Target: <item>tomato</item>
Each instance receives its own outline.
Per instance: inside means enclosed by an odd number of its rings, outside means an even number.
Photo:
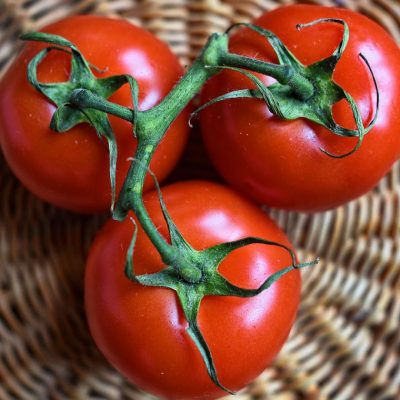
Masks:
[[[226,394],[211,382],[199,352],[185,330],[188,326],[175,292],[170,289],[140,286],[124,277],[124,261],[133,230],[133,223],[127,219],[122,222],[109,221],[98,235],[89,254],[85,278],[85,299],[88,322],[95,341],[108,360],[124,375],[141,388],[163,398],[174,399],[212,399]],[[261,294],[251,298],[208,296],[203,299],[198,317],[198,324],[211,350],[219,379],[226,388],[238,390],[261,373],[276,355],[287,337],[295,317],[299,302],[301,281],[298,269],[286,275]],[[289,245],[288,240],[280,229],[258,208],[230,189],[218,184],[204,181],[191,181],[172,184],[164,188],[163,196],[172,218],[187,241],[198,250],[220,243],[252,235]],[[257,288],[271,274],[292,263],[287,251],[277,247],[254,244],[232,252],[219,266],[219,272],[233,284],[248,288]],[[156,272],[163,268],[160,257],[143,231],[139,228],[133,263],[137,275]],[[168,238],[168,233],[155,191],[144,196],[145,205],[154,223],[164,237]]]
[[[99,140],[94,129],[84,123],[65,133],[57,133],[48,128],[55,106],[29,84],[27,77],[27,64],[45,45],[29,42],[11,66],[0,84],[0,142],[5,158],[15,174],[28,189],[43,199],[58,206],[75,211],[88,213],[104,211],[110,207],[111,197],[109,174],[108,148],[106,143]],[[150,33],[123,20],[87,15],[70,17],[45,27],[43,31],[63,36],[77,45],[89,62],[104,71],[95,73],[99,78],[120,74],[130,74],[138,80],[140,110],[148,109],[158,103],[171,89],[183,72],[177,58],[166,45]],[[187,115],[184,111],[171,127],[152,160],[151,168],[162,181],[175,165],[184,147],[187,137]],[[121,185],[130,164],[129,158],[133,156],[136,144],[132,136],[132,126],[127,122],[111,117],[111,123],[116,136],[118,149],[117,180],[117,192]],[[70,56],[60,52],[52,52],[39,66],[38,77],[41,82],[60,82],[68,79],[70,67]],[[129,87],[123,87],[110,97],[110,101],[126,106],[132,107]],[[152,180],[147,180],[145,189],[152,187]]]
[[[353,96],[360,109],[365,127],[371,121],[376,110],[376,95],[372,77],[365,63],[359,56],[361,52],[368,61],[376,78],[380,96],[380,105],[376,125],[366,136],[360,149],[350,156],[340,159],[332,158],[321,152],[320,148],[335,154],[345,154],[354,148],[357,139],[337,136],[320,126],[303,119],[284,121],[272,115],[260,100],[244,99],[225,101],[209,107],[201,115],[201,123],[205,145],[214,164],[227,182],[256,201],[273,207],[309,211],[323,210],[335,207],[359,196],[374,187],[400,155],[400,52],[398,46],[385,30],[366,17],[349,10],[312,5],[294,5],[276,9],[261,16],[254,23],[275,33],[303,64],[308,65],[330,56],[342,38],[343,26],[333,23],[322,23],[297,31],[296,24],[309,22],[322,18],[338,18],[346,21],[350,30],[350,39],[346,49],[334,72],[333,79]],[[278,61],[266,39],[247,29],[236,32],[231,39],[229,48],[232,52],[272,62]],[[248,79],[233,71],[224,71],[208,83],[203,94],[203,101],[233,90],[252,87]],[[355,129],[352,113],[344,100],[334,105],[334,119],[345,127]],[[274,80],[264,77],[264,83],[271,84]]]

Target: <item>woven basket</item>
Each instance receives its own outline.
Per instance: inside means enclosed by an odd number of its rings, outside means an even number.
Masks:
[[[396,165],[375,190],[345,206],[329,212],[311,215],[272,210],[272,215],[291,237],[301,260],[321,256],[321,264],[304,272],[303,301],[297,321],[289,340],[272,366],[244,391],[237,396],[237,400],[254,399],[292,400],[296,399],[373,400],[400,400],[400,247],[399,234],[400,210],[400,166]],[[23,188],[0,158],[0,399],[150,399],[149,395],[140,392],[112,368],[98,352],[88,332],[83,306],[83,274],[86,255],[92,239],[106,216],[83,217],[55,208],[40,201]],[[184,64],[191,62],[210,33],[223,30],[233,22],[246,21],[266,10],[291,1],[255,0],[192,0],[142,1],[60,0],[26,1],[0,0],[0,67],[2,72],[21,46],[16,37],[24,31],[35,30],[48,23],[71,14],[90,13],[121,16],[152,31],[162,39],[169,42]],[[320,0],[325,5],[339,5],[357,10],[380,22],[400,43],[400,3],[394,0]],[[215,177],[196,136],[188,151],[171,179]]]

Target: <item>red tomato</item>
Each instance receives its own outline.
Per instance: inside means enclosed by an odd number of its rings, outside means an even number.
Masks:
[[[350,29],[350,41],[334,72],[334,80],[355,98],[366,125],[370,122],[375,112],[376,98],[374,84],[367,66],[358,55],[362,53],[370,64],[377,81],[381,100],[376,126],[366,136],[360,149],[352,155],[342,159],[332,158],[321,152],[320,148],[335,154],[345,154],[355,146],[356,139],[340,137],[307,120],[284,121],[272,115],[260,100],[246,99],[227,101],[214,105],[202,112],[201,121],[205,144],[213,162],[224,178],[233,186],[258,202],[281,208],[310,211],[324,210],[337,206],[357,197],[369,190],[381,179],[399,157],[400,145],[400,54],[398,46],[383,28],[365,17],[349,10],[311,5],[295,5],[276,9],[260,17],[254,23],[275,33],[303,64],[309,65],[329,56],[342,39],[343,26],[333,23],[322,23],[297,31],[295,25],[323,18],[338,18],[346,21]],[[233,52],[273,62],[278,62],[266,39],[246,29],[237,32],[231,39],[230,48]],[[210,81],[205,90],[203,99],[209,99],[233,90],[252,87],[248,80],[234,71],[225,71]],[[334,108],[334,119],[347,128],[355,128],[350,107],[342,100]],[[264,79],[267,84],[273,83],[271,78]]]
[[[85,279],[85,300],[89,326],[97,345],[111,363],[137,386],[158,396],[170,399],[213,399],[226,394],[213,384],[208,375],[200,354],[186,332],[187,323],[175,292],[169,289],[140,286],[124,277],[124,261],[133,230],[132,221],[108,222],[96,238],[89,256]],[[292,271],[260,295],[250,298],[208,296],[203,299],[198,317],[199,326],[209,346],[214,359],[218,376],[222,384],[231,389],[240,389],[261,373],[277,354],[287,337],[298,308],[301,282],[299,271]],[[289,245],[288,240],[279,228],[263,212],[230,189],[214,183],[192,181],[170,185],[163,190],[164,199],[171,215],[186,240],[198,250],[220,243],[254,235]],[[248,288],[256,288],[272,273],[292,263],[286,250],[272,246],[252,245],[232,252],[219,266],[219,270],[231,283]],[[139,229],[134,256],[134,267],[137,274],[154,273],[163,268],[160,257],[144,233]],[[168,237],[167,229],[161,213],[156,192],[145,195],[145,204],[153,221],[163,236]]]
[[[100,212],[110,208],[111,194],[109,175],[108,146],[99,140],[94,129],[86,125],[77,126],[67,133],[55,133],[48,126],[56,107],[32,87],[27,80],[27,63],[45,46],[35,43],[29,43],[11,66],[0,84],[0,143],[7,162],[21,182],[39,197],[58,206],[80,212]],[[105,72],[95,74],[102,77],[119,74],[130,74],[139,81],[139,101],[141,110],[150,108],[159,102],[171,89],[183,72],[177,58],[166,45],[150,33],[123,20],[94,16],[74,16],[45,27],[43,31],[63,36],[77,45],[89,62]],[[175,165],[184,147],[187,137],[187,116],[185,111],[174,123],[154,156],[151,167],[161,181]],[[132,127],[128,122],[112,117],[111,122],[118,144],[117,192],[121,185],[130,163],[128,158],[133,156],[136,142],[132,137]],[[58,82],[68,80],[71,58],[62,52],[52,52],[40,66],[38,76],[41,82]],[[132,108],[129,87],[122,87],[109,100]],[[152,187],[152,181],[148,179],[145,189]]]

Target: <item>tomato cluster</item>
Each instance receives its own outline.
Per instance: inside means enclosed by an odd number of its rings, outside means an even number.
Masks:
[[[376,123],[355,153],[343,158],[333,158],[320,150],[341,154],[354,147],[356,138],[343,138],[312,122],[302,119],[284,121],[272,114],[261,99],[235,99],[214,104],[201,113],[201,126],[205,145],[216,168],[231,186],[257,202],[288,209],[315,211],[335,207],[360,195],[372,188],[398,158],[400,153],[400,50],[383,28],[365,17],[344,9],[299,5],[279,8],[260,17],[255,24],[274,32],[303,64],[308,65],[330,56],[342,37],[343,27],[333,24],[313,25],[299,32],[295,25],[323,18],[343,19],[350,28],[350,42],[335,71],[333,79],[356,99],[366,126],[377,112]],[[138,386],[161,397],[180,399],[213,399],[225,393],[210,380],[200,353],[187,333],[187,323],[176,294],[167,288],[146,287],[127,279],[124,273],[125,259],[135,228],[128,217],[123,222],[109,221],[99,233],[90,252],[85,279],[85,299],[88,322],[95,341],[110,362]],[[65,133],[55,133],[48,127],[56,107],[28,84],[27,64],[44,45],[35,43],[26,46],[0,83],[0,143],[4,156],[17,177],[36,195],[56,205],[75,211],[89,213],[104,211],[111,205],[107,147],[97,137],[95,130],[87,125],[80,125]],[[237,391],[261,373],[282,347],[295,318],[300,296],[300,273],[293,270],[256,297],[208,296],[202,301],[198,316],[198,323],[212,354],[219,379],[224,386]],[[184,71],[168,47],[148,32],[121,20],[90,16],[66,18],[45,28],[46,32],[62,36],[75,43],[91,64],[100,69],[96,75],[105,77],[120,74],[131,74],[139,82],[139,104],[141,110],[152,108],[167,95]],[[211,182],[193,181],[169,185],[163,189],[164,201],[173,221],[185,239],[197,250],[249,236],[265,238],[291,247],[284,234],[264,212],[233,190]],[[231,252],[217,269],[232,284],[246,288],[257,288],[267,277],[294,262],[283,248],[254,244]],[[188,134],[186,109],[174,122],[152,158],[151,169],[160,181],[169,174],[183,150]],[[132,214],[138,229],[133,261],[136,274],[152,274],[165,268],[162,258],[140,225],[141,221]],[[276,63],[276,56],[264,38],[248,29],[241,29],[231,37],[230,52]],[[116,187],[120,190],[136,147],[130,123],[110,117],[118,148]],[[204,102],[230,91],[253,87],[251,82],[237,71],[224,70],[209,81],[201,95]],[[39,65],[38,76],[42,82],[61,82],[67,80],[70,72],[70,55],[54,51]],[[170,242],[170,235],[157,191],[144,195],[145,207],[159,234]],[[347,128],[355,129],[354,116],[343,100],[334,107],[334,119]],[[111,96],[110,101],[132,108],[129,89],[124,87]],[[259,76],[266,85],[273,83],[271,78]],[[378,103],[372,72],[380,95]],[[360,57],[360,52],[368,61],[370,70]],[[153,185],[146,181],[146,190]]]

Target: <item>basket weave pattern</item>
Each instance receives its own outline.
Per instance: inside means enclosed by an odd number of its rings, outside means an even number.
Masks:
[[[260,399],[287,400],[313,399],[356,400],[400,400],[400,166],[396,165],[376,189],[359,199],[332,211],[311,215],[272,210],[272,215],[288,234],[298,250],[299,260],[321,257],[320,265],[304,272],[303,300],[298,319],[289,340],[275,362],[248,388],[237,396],[237,400]],[[106,216],[83,217],[54,208],[31,195],[14,177],[1,157],[0,167],[0,399],[150,399],[149,395],[140,392],[116,372],[98,352],[88,333],[83,306],[83,274],[86,255],[92,239]],[[263,11],[292,1],[252,0],[152,0],[96,0],[52,0],[26,1],[0,0],[0,67],[2,72],[21,46],[16,37],[23,32],[34,30],[59,18],[78,13],[93,13],[123,17],[150,30],[170,44],[184,64],[191,63],[209,34],[216,31],[220,32],[232,23],[249,20]],[[400,42],[400,3],[396,0],[320,0],[321,4],[345,6],[361,12],[380,22]],[[193,157],[184,157],[185,172],[176,172],[175,177],[214,177],[213,173],[196,142],[191,150]]]

